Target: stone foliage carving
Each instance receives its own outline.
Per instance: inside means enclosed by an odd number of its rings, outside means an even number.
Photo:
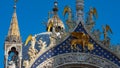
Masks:
[[[34,59],[36,56],[38,52],[37,49],[32,49],[34,48],[30,47],[28,53],[28,54],[30,58],[29,57],[30,61],[34,60]]]
[[[41,50],[45,50],[45,49],[47,46],[46,42],[43,42],[41,38],[38,42],[40,50],[41,52]]]

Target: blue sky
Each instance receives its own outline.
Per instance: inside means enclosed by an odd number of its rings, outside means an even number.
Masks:
[[[47,22],[47,20],[48,12],[52,10],[53,6],[53,1],[55,0],[19,0],[17,4],[17,14],[19,25],[21,35],[23,43],[29,34],[33,34],[33,35],[38,33],[45,32],[45,27],[42,23],[43,21]],[[111,35],[112,43],[115,44],[120,43],[120,29],[119,31],[120,25],[120,7],[120,0],[85,0],[85,11],[84,13],[86,14],[90,7],[96,7],[96,8],[98,12],[98,19],[96,20],[96,24],[95,28],[102,29],[101,26],[107,24],[109,24],[111,27],[113,31],[113,35]],[[13,11],[13,0],[1,0],[0,3],[0,35],[0,51],[1,49],[0,56],[0,68],[3,68],[4,54],[4,42],[5,38],[7,35],[10,24],[11,19]],[[64,6],[68,5],[72,8],[74,15],[75,13],[75,0],[58,0],[59,4],[59,15],[62,20],[65,20],[63,16],[62,17],[62,13]]]

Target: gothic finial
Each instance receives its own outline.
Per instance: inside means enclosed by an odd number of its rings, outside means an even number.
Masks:
[[[19,0],[14,0],[14,8],[13,6],[14,10],[15,12],[16,10],[16,4],[18,1]]]
[[[83,13],[84,7],[84,0],[76,0],[76,6],[77,16],[77,20],[82,21],[83,20],[83,16],[84,12]]]

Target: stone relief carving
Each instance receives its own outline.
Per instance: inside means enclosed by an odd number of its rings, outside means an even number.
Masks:
[[[68,53],[66,54],[61,55],[54,57],[53,57],[47,60],[38,66],[37,68],[56,68],[63,65],[70,64],[82,64],[95,65],[96,67],[103,68],[120,68],[115,64],[114,64],[108,60],[104,58],[89,54],[81,53]]]

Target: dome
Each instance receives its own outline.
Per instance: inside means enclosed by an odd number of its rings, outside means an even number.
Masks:
[[[48,20],[47,29],[48,32],[51,32],[55,29],[56,32],[58,32],[63,29],[65,29],[63,22],[61,21],[57,15],[54,15],[53,17]]]

